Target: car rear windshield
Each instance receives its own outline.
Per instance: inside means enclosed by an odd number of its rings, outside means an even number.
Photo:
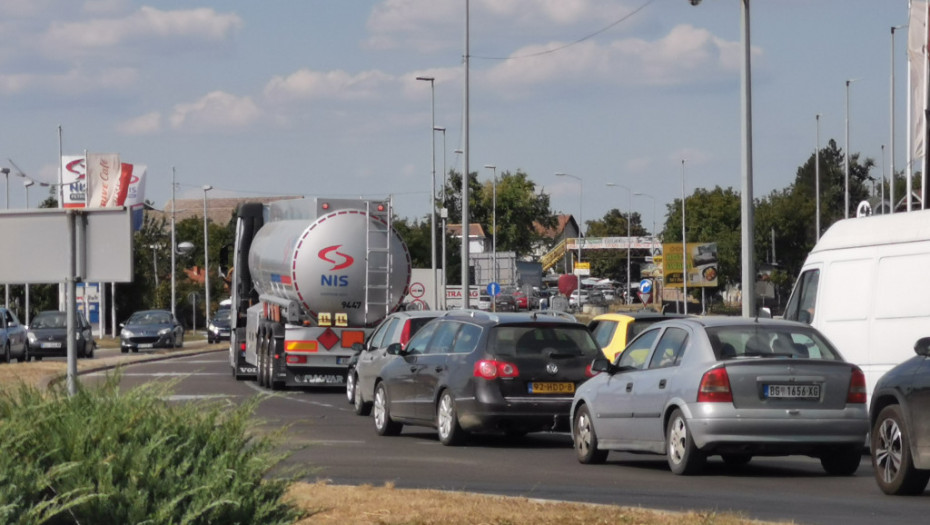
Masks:
[[[560,325],[504,325],[493,328],[489,336],[489,352],[499,356],[514,356],[555,354],[593,358],[601,351],[585,326]]]
[[[815,330],[805,327],[757,325],[759,326],[733,326],[707,327],[707,333],[718,360],[738,358],[776,357],[843,361],[842,357],[828,341]]]

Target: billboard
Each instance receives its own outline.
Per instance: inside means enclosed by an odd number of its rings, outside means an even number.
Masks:
[[[682,288],[687,275],[687,287],[718,287],[718,259],[716,243],[686,243],[687,254],[683,254],[682,243],[665,243],[663,247],[663,280],[665,288]]]

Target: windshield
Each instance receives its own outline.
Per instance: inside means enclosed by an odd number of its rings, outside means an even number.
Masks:
[[[31,328],[37,329],[48,328],[65,328],[67,320],[66,314],[63,312],[52,312],[48,313],[41,313],[32,320]]]
[[[820,334],[816,330],[806,327],[765,325],[755,326],[724,326],[707,328],[707,333],[715,352],[719,360],[748,357],[780,357],[843,361],[837,350]]]
[[[158,324],[170,324],[170,314],[166,312],[148,311],[146,312],[140,312],[133,314],[127,322],[127,324],[147,325]]]

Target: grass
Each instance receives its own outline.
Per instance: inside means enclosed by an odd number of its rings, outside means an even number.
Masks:
[[[258,396],[233,415],[216,413],[215,407],[159,403],[168,392],[165,385],[132,395],[122,395],[111,386],[97,392],[82,392],[82,398],[70,403],[58,390],[40,391],[51,377],[65,374],[64,362],[40,362],[0,364],[0,413],[0,494],[9,486],[30,486],[44,490],[48,500],[5,500],[0,495],[0,522],[39,523],[162,523],[197,523],[197,512],[213,512],[207,501],[215,502],[217,507],[239,504],[249,508],[257,502],[248,495],[224,498],[216,495],[221,486],[251,487],[251,493],[264,482],[254,478],[279,458],[274,451],[249,440],[245,414],[259,402]],[[344,486],[279,479],[264,487],[265,506],[279,513],[251,523],[412,525],[421,524],[622,524],[669,525],[676,524],[738,525],[760,523],[734,514],[699,511],[684,513],[659,512],[645,509],[427,490],[396,489],[391,483],[384,486]],[[101,519],[77,520],[71,514],[84,506],[117,504],[133,504],[144,510],[120,520]],[[209,457],[219,457],[228,475],[202,470],[204,479],[193,483],[188,472],[206,467],[192,452],[210,449]],[[80,369],[131,362],[148,356],[130,354],[106,359],[78,360]],[[175,487],[177,496],[153,506],[145,494],[163,494],[167,487]],[[189,517],[168,518],[182,506],[192,509]],[[226,437],[212,443],[211,438],[221,426]],[[94,483],[64,483],[73,478],[98,480]],[[246,477],[228,474],[240,467],[247,468]],[[210,523],[233,523],[212,515]],[[13,408],[24,412],[14,418],[8,414]],[[148,419],[151,413],[158,414],[160,424]],[[163,482],[149,487],[153,477]],[[20,477],[11,485],[10,473]],[[200,437],[177,438],[182,433]],[[281,501],[294,507],[279,507]],[[122,476],[112,475],[118,467]]]

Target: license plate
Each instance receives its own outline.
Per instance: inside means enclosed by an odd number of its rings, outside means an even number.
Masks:
[[[138,348],[143,349],[153,348],[155,344],[151,343],[144,343],[138,345]]]
[[[345,383],[345,377],[341,375],[294,375],[294,381],[303,384],[322,384]]]
[[[346,364],[350,361],[351,357],[352,356],[347,356],[345,357],[337,357],[337,364]]]
[[[819,399],[821,394],[821,390],[819,385],[789,385],[769,384],[764,386],[764,398],[791,399]]]
[[[528,387],[529,393],[536,394],[551,394],[574,393],[575,389],[574,383],[568,382],[531,382]]]
[[[62,347],[62,343],[58,342],[44,342],[46,343],[41,343],[41,348],[60,348]]]

